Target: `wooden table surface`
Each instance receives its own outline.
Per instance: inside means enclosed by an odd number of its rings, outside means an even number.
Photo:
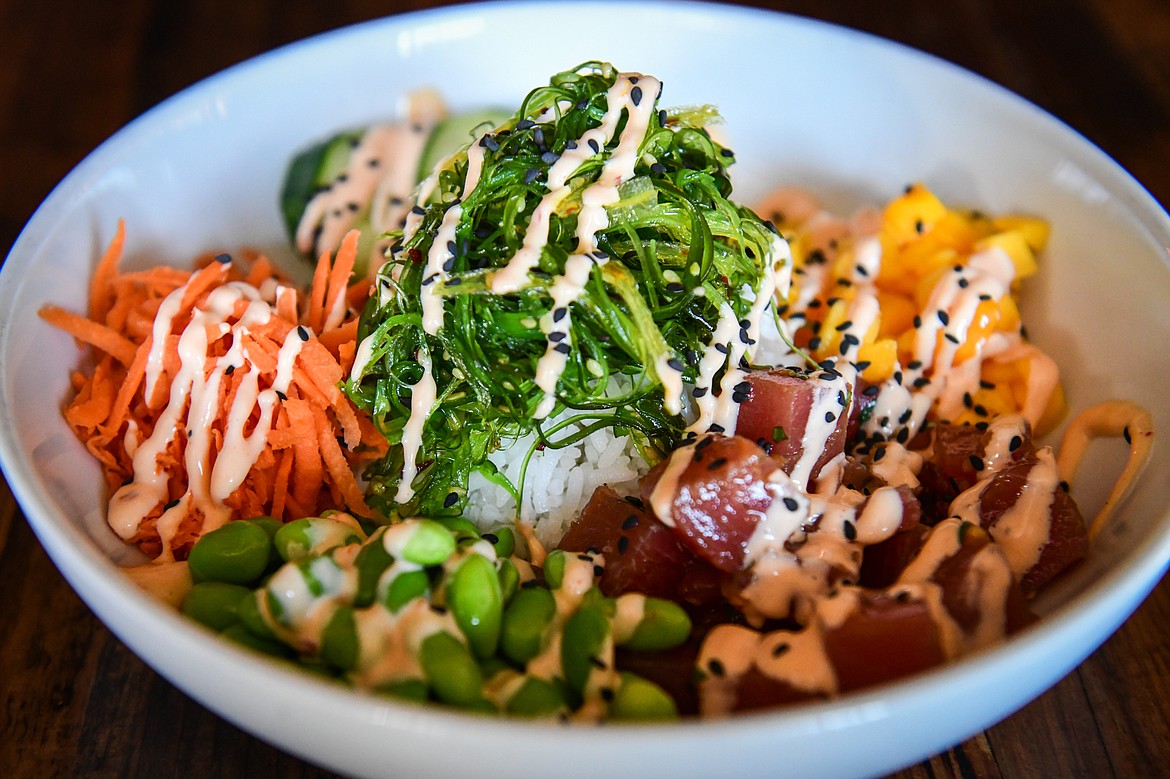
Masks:
[[[43,4],[0,0],[0,244],[6,253],[37,205],[82,157],[129,120],[185,86],[259,52],[343,24],[438,3],[288,0],[91,3],[69,0]],[[39,545],[4,485],[0,486],[0,775],[22,777],[161,777],[185,775],[315,777],[331,774],[279,752],[206,711],[144,665],[101,625],[63,580]],[[879,3],[844,0],[796,0],[762,5],[863,29],[944,57],[1010,88],[1061,118],[1117,159],[1163,204],[1170,203],[1170,4],[1160,0],[891,0]],[[896,776],[903,777],[1142,777],[1170,775],[1170,583],[1164,581],[1115,636],[1052,690],[988,731]]]

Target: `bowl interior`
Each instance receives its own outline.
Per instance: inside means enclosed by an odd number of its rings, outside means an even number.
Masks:
[[[643,3],[508,3],[465,6],[394,18],[340,31],[266,55],[201,83],[133,122],[83,162],[52,194],[21,235],[0,274],[0,447],[4,470],[34,527],[67,577],[107,623],[152,665],[220,713],[300,754],[358,774],[377,770],[378,735],[413,733],[417,742],[392,748],[399,765],[436,774],[470,765],[449,750],[422,751],[456,728],[484,746],[500,736],[532,745],[525,758],[490,749],[479,768],[493,776],[566,748],[601,745],[599,767],[658,776],[685,765],[719,769],[724,747],[735,742],[749,774],[766,771],[777,748],[789,750],[789,767],[804,776],[889,770],[954,742],[1023,704],[1097,646],[1154,585],[1170,553],[1170,482],[1144,478],[1084,564],[1038,601],[1048,620],[1006,646],[913,682],[828,704],[719,724],[574,734],[511,723],[489,723],[374,701],[284,671],[220,645],[144,598],[112,566],[135,558],[105,526],[99,472],[61,421],[59,408],[80,355],[73,342],[36,318],[46,301],[83,311],[89,276],[118,219],[127,222],[127,264],[186,263],[199,252],[248,246],[286,255],[276,200],[284,167],[293,151],[335,130],[395,116],[398,99],[411,88],[435,86],[453,107],[512,106],[552,73],[595,58],[664,79],[663,105],[715,103],[739,161],[735,175],[740,199],[750,203],[777,184],[804,184],[839,209],[887,200],[912,181],[924,181],[948,203],[1042,214],[1053,223],[1052,243],[1024,294],[1024,317],[1033,340],[1057,357],[1073,411],[1107,398],[1127,398],[1149,407],[1160,430],[1170,422],[1161,389],[1170,383],[1170,365],[1151,350],[1170,341],[1170,219],[1141,187],[1099,151],[1050,116],[975,76],[889,43],[807,20],[723,6]],[[1089,515],[1100,505],[1125,453],[1118,445],[1101,444],[1072,487]],[[972,712],[891,745],[885,738],[903,717],[928,715],[966,692],[981,699]],[[280,730],[262,720],[290,702],[317,714],[287,717]],[[1151,476],[1170,468],[1170,454],[1161,446],[1148,467]],[[844,737],[859,739],[868,756],[829,747]],[[343,730],[369,737],[371,746],[338,745]],[[275,690],[268,705],[245,699],[240,690]],[[987,693],[989,678],[1011,681]]]

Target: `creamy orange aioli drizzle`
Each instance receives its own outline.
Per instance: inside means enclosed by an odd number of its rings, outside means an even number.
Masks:
[[[242,282],[231,282],[209,292],[204,303],[196,308],[178,340],[179,370],[170,379],[169,396],[157,399],[165,343],[171,334],[179,305],[188,287],[176,288],[162,303],[152,325],[152,340],[144,376],[145,397],[152,406],[166,403],[151,434],[143,439],[137,427],[128,428],[125,439],[133,464],[132,480],[112,494],[107,522],[122,539],[133,538],[146,516],[168,498],[168,477],[157,461],[183,429],[187,434],[183,458],[188,481],[185,493],[166,507],[155,525],[163,548],[156,562],[173,561],[172,542],[182,520],[192,512],[202,516],[202,532],[213,530],[229,520],[231,511],[223,502],[239,487],[262,451],[271,428],[275,407],[291,382],[294,363],[309,331],[293,327],[280,349],[276,374],[270,387],[260,388],[258,372],[252,370],[243,339],[249,327],[267,323],[273,314],[272,302],[265,300],[258,289]],[[213,453],[211,427],[217,421],[220,384],[227,370],[245,369],[225,421],[222,446]],[[231,345],[224,355],[208,364],[213,344],[230,337]],[[247,434],[249,419],[257,418]]]
[[[538,362],[535,381],[545,393],[533,416],[542,420],[555,409],[557,383],[567,364],[567,353],[559,344],[571,345],[571,304],[579,297],[589,279],[593,265],[607,263],[608,257],[597,252],[596,233],[609,225],[606,207],[619,201],[618,185],[633,178],[640,144],[648,128],[655,101],[648,95],[657,94],[661,83],[652,77],[638,74],[621,74],[607,92],[607,110],[599,126],[588,131],[577,141],[576,148],[566,149],[548,172],[548,192],[538,205],[532,221],[540,214],[539,230],[530,244],[529,237],[534,234],[531,225],[522,248],[505,267],[493,275],[490,283],[493,290],[511,290],[527,279],[527,274],[536,264],[547,241],[550,216],[571,189],[567,184],[572,172],[595,153],[589,142],[603,148],[611,140],[623,111],[628,113],[627,123],[612,154],[604,163],[598,179],[583,192],[576,233],[577,247],[567,260],[565,273],[555,279],[550,290],[553,307],[541,318],[540,325],[547,338],[546,352]],[[634,105],[630,94],[636,85],[646,96]],[[674,399],[674,413],[678,413],[678,391],[665,393]]]
[[[416,183],[420,162],[432,130],[447,115],[442,102],[434,92],[424,91],[408,95],[405,122],[373,126],[364,133],[348,158],[346,167],[330,186],[314,196],[307,205],[296,228],[295,245],[302,253],[311,254],[339,246],[343,237],[355,225],[367,203],[372,233],[379,235],[400,225]],[[369,259],[373,268],[381,264],[383,244],[376,241]]]
[[[1091,541],[1099,534],[1116,508],[1126,497],[1144,468],[1151,454],[1154,436],[1153,419],[1149,411],[1129,401],[1107,401],[1084,410],[1072,420],[1064,433],[1057,462],[1060,478],[1067,482],[1072,482],[1091,441],[1101,437],[1123,437],[1128,440],[1130,451],[1125,467],[1102,507],[1090,523],[1089,536]]]
[[[1009,561],[1016,575],[1021,576],[1035,565],[1049,539],[1052,500],[1060,479],[1051,449],[1045,447],[1037,450],[1037,462],[1029,469],[1018,499],[1013,506],[1003,513],[988,531]],[[981,499],[993,477],[1012,462],[1010,455],[1011,439],[1024,436],[1025,428],[1024,418],[1015,414],[996,418],[988,427],[988,446],[975,484],[957,496],[950,506],[950,512],[953,517],[979,525],[981,521]]]

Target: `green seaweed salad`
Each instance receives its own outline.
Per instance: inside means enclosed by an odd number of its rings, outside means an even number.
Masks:
[[[661,85],[652,77],[620,73],[607,63],[591,62],[561,73],[527,95],[517,112],[497,127],[478,127],[466,146],[442,161],[422,184],[404,228],[389,235],[390,248],[360,322],[358,361],[345,389],[358,406],[369,414],[390,443],[388,455],[368,468],[369,504],[389,517],[460,515],[467,500],[469,475],[478,471],[519,499],[522,484],[512,483],[486,458],[494,451],[534,431],[540,447],[562,447],[606,426],[632,437],[646,462],[654,463],[677,445],[687,431],[688,395],[670,386],[695,386],[702,356],[714,346],[727,356],[709,386],[726,370],[745,368],[747,357],[713,341],[721,317],[733,311],[737,334],[762,307],[753,307],[758,292],[772,298],[770,279],[786,260],[774,226],[730,198],[733,152],[713,139],[706,128],[720,120],[711,106],[658,109]],[[574,273],[574,255],[591,261],[567,307],[555,305],[554,290]],[[544,357],[554,350],[564,357],[551,394],[537,382]],[[527,247],[533,261],[514,284],[497,283]],[[428,326],[427,295],[441,305],[441,326]],[[633,175],[615,178],[614,171],[627,164]],[[608,192],[600,212],[592,201]],[[570,326],[557,329],[568,308]]]

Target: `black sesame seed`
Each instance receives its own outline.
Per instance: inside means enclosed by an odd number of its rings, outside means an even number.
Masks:
[[[448,287],[452,287],[459,286],[462,282],[462,278],[458,277],[452,277],[454,278],[447,279],[444,285]]]
[[[850,520],[844,520],[842,527],[842,531],[845,538],[850,541],[856,540],[857,535],[856,525]]]
[[[531,167],[526,170],[524,180],[526,184],[531,184],[539,177],[540,173],[538,169],[534,167]]]
[[[908,441],[910,432],[908,428],[901,428],[895,436],[895,440],[900,444],[904,444]]]
[[[862,391],[862,395],[869,397],[873,397],[879,394],[880,388],[876,385],[867,385]]]
[[[872,461],[876,463],[884,457],[886,453],[886,447],[881,447],[874,450],[872,457]]]
[[[677,294],[683,292],[685,289],[684,285],[678,282],[670,282],[665,285],[666,291],[672,294]]]
[[[729,348],[726,344],[720,343],[715,343],[714,348],[720,353],[726,355],[730,352]]]
[[[639,524],[639,518],[635,515],[630,514],[623,522],[621,526],[622,530],[629,530],[635,527]]]
[[[309,341],[309,334],[304,326],[298,325],[297,330],[297,334],[300,339],[305,342]]]
[[[603,576],[605,570],[603,566],[598,565],[594,565],[593,572],[594,576],[598,578]]]
[[[696,386],[692,391],[692,395],[696,398],[700,398],[706,395],[708,391],[708,387],[700,387]]]
[[[283,392],[278,390],[276,394],[281,402],[287,400],[287,395]]]
[[[227,264],[231,262],[232,258],[230,254],[226,253],[220,253],[215,256],[216,261],[222,264]]]
[[[664,126],[667,122],[668,117],[666,109],[660,109],[658,113],[658,120],[660,125]]]
[[[797,500],[791,497],[784,497],[782,500],[784,507],[789,511],[796,512],[799,508],[799,504]]]
[[[164,505],[164,511],[168,511],[172,508],[176,507],[180,501],[176,499],[169,502]]]
[[[708,427],[709,432],[721,434],[725,432],[725,428],[721,425],[716,423],[712,424]]]
[[[629,545],[629,538],[623,535],[618,538],[616,547],[619,555],[623,555],[627,552]]]
[[[923,377],[918,377],[913,380],[912,384],[915,388],[920,389],[930,384],[931,382],[929,378]]]
[[[426,214],[426,211],[420,206],[416,204],[416,205],[412,207],[411,212],[416,215],[422,216]]]
[[[824,416],[826,422],[832,422],[836,420],[837,416],[833,411],[827,411]]]
[[[1130,431],[1128,425],[1123,428],[1123,438],[1127,444],[1132,444],[1132,440]]]
[[[557,343],[553,350],[564,355],[568,355],[571,351],[570,345],[563,343]]]
[[[982,471],[984,468],[984,464],[981,458],[973,454],[969,456],[969,462],[972,468],[976,471]]]
[[[594,153],[600,153],[600,146],[595,139],[589,139],[588,144]]]
[[[705,437],[695,444],[695,451],[701,451],[709,446],[714,443],[715,439],[712,437]]]
[[[727,462],[726,458],[717,458],[708,465],[708,471],[714,471],[724,466]]]
[[[611,702],[616,698],[616,694],[612,688],[607,687],[603,687],[600,691],[600,695],[603,700],[607,702]]]
[[[567,313],[567,309],[563,307],[559,307],[554,309],[552,313],[552,318],[554,322],[560,322],[564,318]]]
[[[667,365],[674,370],[679,372],[683,371],[685,367],[682,361],[676,357],[672,357],[667,360]]]
[[[556,162],[559,157],[560,156],[550,151],[545,151],[541,156],[541,160],[546,164],[551,165]]]
[[[523,119],[516,124],[516,129],[521,131],[531,129],[535,123],[531,120],[527,119]]]
[[[915,315],[913,321],[913,325],[915,329],[921,328],[922,324],[921,316]]]
[[[224,371],[224,375],[230,376],[234,373],[236,366],[229,364]]]
[[[707,662],[707,667],[711,674],[717,677],[723,677],[726,673],[725,668],[721,661],[716,658],[712,658]]]
[[[851,320],[846,320],[836,326],[835,331],[842,332],[849,329],[853,324]]]
[[[785,642],[779,642],[772,647],[771,654],[774,658],[783,655],[790,649],[790,645]]]
[[[446,495],[444,502],[444,508],[450,508],[456,504],[459,500],[459,496],[457,492],[451,492]]]
[[[431,609],[434,613],[441,616],[447,614],[447,609],[443,606],[436,604],[432,604]]]
[[[635,86],[630,93],[630,99],[633,105],[636,106],[640,105],[642,98],[642,92],[641,88]]]
[[[969,285],[969,280],[965,278],[960,278],[957,285],[961,288],[967,288]]]
[[[750,393],[736,392],[732,392],[732,399],[734,403],[740,404],[746,402],[750,397]]]
[[[551,342],[556,343],[563,341],[567,337],[567,333],[563,331],[553,331],[547,335],[547,340]]]

